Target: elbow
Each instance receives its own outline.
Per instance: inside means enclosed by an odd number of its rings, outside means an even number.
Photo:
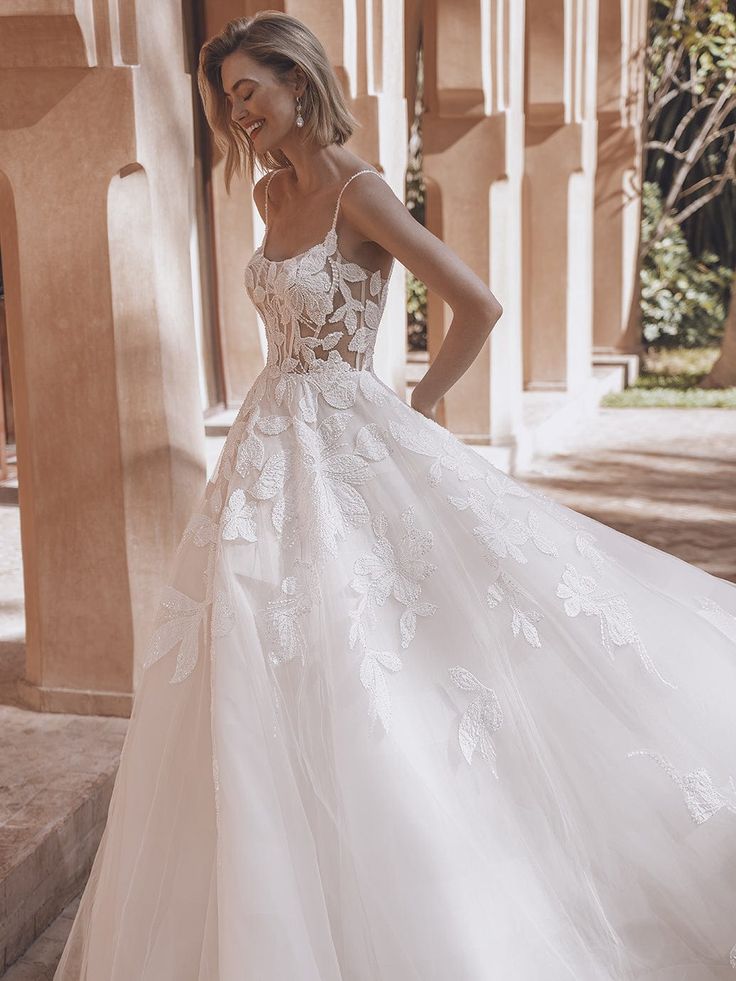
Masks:
[[[484,304],[483,311],[484,322],[488,324],[489,333],[501,317],[503,313],[503,308],[501,304],[492,294],[488,301]]]

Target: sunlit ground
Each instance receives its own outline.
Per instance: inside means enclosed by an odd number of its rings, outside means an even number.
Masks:
[[[667,349],[649,349],[642,359],[639,379],[623,392],[607,394],[601,401],[603,407],[646,407],[715,408],[736,409],[736,387],[721,389],[700,389],[697,384],[709,371],[719,354],[719,347],[694,349],[679,348]]]
[[[633,406],[629,408],[602,408],[587,429],[580,432],[564,451],[537,458],[527,471],[517,473],[522,479],[537,486],[562,503],[723,578],[736,582],[736,414],[705,407],[672,411],[668,408]]]

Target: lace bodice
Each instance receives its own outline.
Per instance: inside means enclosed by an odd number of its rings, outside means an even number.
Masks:
[[[280,260],[270,260],[263,254],[268,231],[268,188],[276,170],[271,174],[266,185],[265,230],[263,239],[245,268],[245,288],[263,320],[268,344],[267,365],[288,372],[305,372],[325,366],[322,362],[345,362],[351,369],[371,368],[376,335],[385,305],[388,285],[394,264],[393,258],[384,279],[380,269],[372,270],[346,259],[339,248],[336,227],[341,197],[350,182],[361,174],[372,174],[382,179],[376,171],[364,170],[351,176],[340,191],[329,231],[323,240],[296,255]]]

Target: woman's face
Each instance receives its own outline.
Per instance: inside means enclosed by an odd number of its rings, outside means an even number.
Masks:
[[[223,90],[230,109],[232,121],[246,132],[246,137],[257,153],[262,154],[268,149],[272,150],[280,146],[284,139],[293,132],[296,115],[296,98],[304,87],[280,82],[271,70],[255,61],[242,52],[235,52],[222,60],[221,75]],[[257,121],[262,121],[262,125],[255,129],[250,126]]]

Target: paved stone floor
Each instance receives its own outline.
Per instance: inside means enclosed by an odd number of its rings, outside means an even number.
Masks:
[[[562,503],[723,578],[736,582],[736,411],[711,409],[666,409],[603,408],[587,434],[577,433],[568,450],[533,462],[528,470],[514,474]]]
[[[732,581],[736,581],[736,411],[708,409],[603,409],[586,434],[576,433],[567,450],[537,461],[515,477],[538,487],[562,503]],[[17,511],[0,507],[0,587],[3,591],[0,607],[0,628],[5,630],[5,642],[18,642],[18,617],[22,607]],[[72,903],[35,943],[3,976],[3,981],[50,981],[77,906]]]
[[[6,643],[22,641],[25,631],[23,596],[23,575],[20,536],[19,511],[17,506],[0,505],[0,637]]]

